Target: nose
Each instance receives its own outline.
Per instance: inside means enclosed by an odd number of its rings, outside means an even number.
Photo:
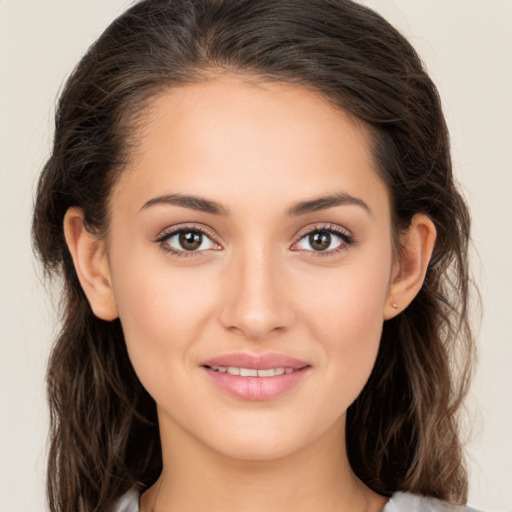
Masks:
[[[247,339],[255,341],[263,340],[276,333],[285,331],[291,326],[294,317],[289,288],[282,272],[271,255],[259,250],[238,258],[236,262],[231,261],[229,275],[226,280],[224,290],[225,295],[220,313],[220,320],[223,326],[230,331],[243,335]]]

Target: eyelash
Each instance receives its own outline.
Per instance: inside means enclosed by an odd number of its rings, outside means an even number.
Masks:
[[[333,224],[324,224],[315,226],[300,234],[298,241],[292,245],[296,245],[309,236],[314,233],[327,233],[339,237],[342,241],[341,245],[335,249],[324,251],[307,251],[315,254],[315,256],[326,257],[334,256],[343,251],[347,251],[350,247],[356,243],[353,237],[345,230]]]
[[[175,235],[180,233],[193,232],[202,234],[211,240],[213,244],[219,245],[215,240],[215,235],[205,227],[184,225],[182,226],[174,227],[162,233],[155,242],[162,250],[177,257],[195,257],[200,255],[204,251],[196,251],[178,250],[174,249],[164,242]],[[327,257],[336,255],[343,251],[346,251],[352,245],[356,243],[351,235],[340,227],[330,224],[324,224],[315,226],[300,234],[297,241],[293,245],[298,244],[307,237],[314,233],[327,233],[339,237],[342,241],[341,245],[335,249],[327,251],[307,251],[315,254],[316,256]]]
[[[164,242],[176,234],[189,232],[200,233],[210,239],[214,244],[219,245],[215,240],[215,235],[210,231],[204,227],[185,225],[171,228],[163,232],[155,242],[162,250],[177,257],[194,257],[200,255],[202,251],[196,251],[178,250],[174,249]]]

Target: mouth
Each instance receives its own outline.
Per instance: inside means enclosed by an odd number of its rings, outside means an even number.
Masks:
[[[223,373],[227,373],[231,375],[239,376],[244,377],[274,377],[282,375],[292,373],[297,370],[290,368],[282,367],[266,369],[245,368],[237,367],[205,366],[213,371]]]
[[[209,377],[211,382],[220,390],[242,400],[259,401],[274,399],[290,391],[299,384],[312,368],[307,362],[279,354],[252,355],[240,353],[221,356],[204,362],[201,366]]]

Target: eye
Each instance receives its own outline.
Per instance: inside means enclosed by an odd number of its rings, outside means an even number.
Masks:
[[[197,228],[189,228],[185,227],[183,228],[175,229],[162,235],[156,242],[166,251],[180,255],[186,256],[190,253],[199,252],[214,249],[219,250],[220,246],[212,240],[211,236],[201,229]]]
[[[350,235],[337,227],[330,226],[328,227],[322,227],[311,230],[300,237],[300,240],[294,245],[298,250],[302,250],[329,254],[336,253],[346,248],[353,243],[353,241]]]

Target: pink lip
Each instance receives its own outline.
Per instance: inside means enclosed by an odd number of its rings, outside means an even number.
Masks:
[[[308,363],[291,357],[276,353],[270,353],[254,355],[243,353],[233,353],[216,357],[203,362],[201,366],[240,367],[254,369],[266,369],[282,367],[297,369],[303,368],[310,365]]]
[[[241,353],[235,353],[216,357],[205,361],[201,366],[214,384],[231,395],[244,400],[261,401],[276,398],[297,385],[309,372],[311,366],[306,362],[277,353],[270,353],[259,355],[253,355]],[[211,369],[212,366],[221,367],[238,367],[252,369],[291,368],[294,372],[272,377],[243,377],[215,371]]]

